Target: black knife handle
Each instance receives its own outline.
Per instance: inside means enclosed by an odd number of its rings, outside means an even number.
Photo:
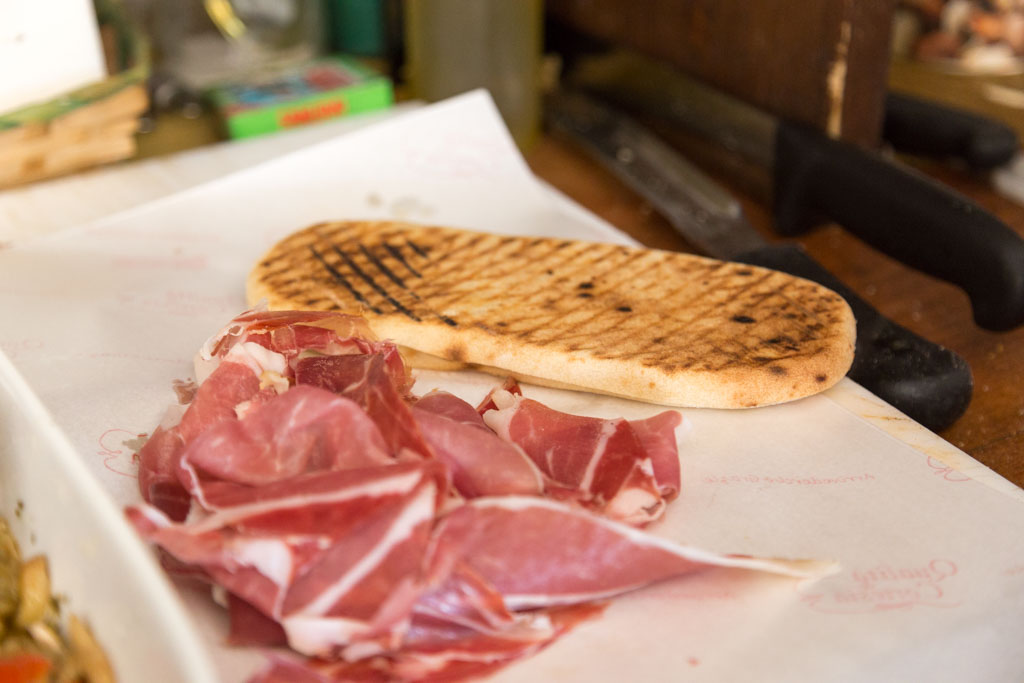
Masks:
[[[786,235],[798,234],[813,226],[822,217],[834,221],[876,248],[910,266],[962,287],[970,298],[976,323],[989,330],[1009,330],[1024,322],[1024,239],[978,205],[924,175],[851,144],[830,139],[815,130],[787,122],[779,126],[776,142],[775,218],[778,231]]]
[[[999,121],[964,110],[901,93],[890,92],[886,98],[882,137],[898,152],[938,159],[954,158],[962,160],[972,168],[979,170],[991,169],[1009,162],[1021,148],[1015,129]]]
[[[808,255],[799,245],[773,244],[739,255],[735,260],[781,271],[819,283],[843,296],[851,307],[857,322],[857,336],[854,362],[848,374],[853,380],[932,431],[939,431],[949,426],[964,412],[972,396],[973,381],[968,363],[956,353],[925,339],[887,319]]]

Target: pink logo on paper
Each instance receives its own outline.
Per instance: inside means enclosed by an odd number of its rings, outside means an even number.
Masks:
[[[1004,570],[1004,575],[1011,577],[1024,576],[1024,562],[1019,564],[1015,564]]]
[[[137,465],[135,455],[136,449],[132,448],[130,444],[141,440],[139,435],[124,429],[113,428],[107,430],[101,434],[98,440],[99,449],[96,453],[104,458],[103,463],[104,467],[112,472],[126,477],[137,478]]]
[[[16,360],[20,358],[33,356],[45,350],[46,345],[43,340],[36,338],[23,338],[25,339],[0,340],[0,349],[10,358]]]
[[[954,562],[944,559],[933,559],[924,564],[897,566],[882,564],[864,569],[856,569],[836,579],[814,587],[824,589],[819,592],[805,593],[801,599],[812,609],[826,613],[868,613],[922,607],[945,608],[958,606],[961,602],[953,597],[952,589],[959,570]]]
[[[932,469],[934,474],[942,478],[947,481],[954,482],[958,482],[971,481],[971,478],[937,459],[932,456],[927,456],[927,465]]]
[[[208,259],[202,255],[188,255],[177,253],[172,253],[165,255],[136,255],[118,256],[113,259],[113,265],[124,268],[139,269],[166,269],[174,271],[188,271],[192,272],[205,270],[208,266]]]
[[[182,317],[195,317],[210,311],[222,310],[226,313],[237,313],[238,303],[236,296],[197,293],[185,290],[169,289],[161,291],[142,293],[131,291],[122,291],[117,294],[117,303],[124,308],[138,308],[151,312],[156,311]]]
[[[721,485],[750,484],[762,487],[777,486],[792,486],[809,487],[843,485],[875,481],[876,477],[868,472],[823,476],[807,475],[777,475],[755,474],[737,474],[707,475],[702,478],[703,483]]]

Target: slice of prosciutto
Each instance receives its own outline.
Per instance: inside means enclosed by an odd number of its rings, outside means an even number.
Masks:
[[[444,392],[434,392],[415,402],[412,408],[412,414],[422,434],[438,459],[447,465],[451,473],[453,485],[460,494],[467,498],[489,495],[522,494],[541,494],[545,487],[544,477],[530,458],[516,445],[500,438],[485,425],[483,420],[471,405],[451,394]]]
[[[424,395],[414,399],[413,405],[422,410],[426,410],[435,414],[443,416],[454,421],[483,428],[487,428],[480,412],[469,403],[449,392],[435,389]]]
[[[139,484],[142,497],[176,521],[184,519],[192,505],[187,490],[181,483],[182,456],[195,438],[214,425],[239,418],[258,405],[288,390],[294,381],[294,365],[307,356],[351,355],[379,357],[383,373],[399,394],[406,392],[411,384],[409,373],[394,344],[377,341],[363,318],[328,312],[286,311],[247,311],[234,319],[206,342],[196,357],[197,390],[178,422],[168,420],[155,430],[139,453]]]
[[[308,472],[345,469],[390,464],[393,460],[375,423],[351,400],[311,386],[298,386],[252,409],[243,418],[223,420],[209,427],[186,447],[180,460],[179,479],[192,496],[203,504],[202,478],[255,486],[270,483]]]
[[[520,446],[546,476],[563,488],[562,497],[572,498],[610,517],[636,525],[648,524],[663,515],[667,497],[674,496],[679,488],[678,454],[675,449],[675,428],[682,419],[674,410],[642,422],[639,430],[626,419],[604,419],[575,415],[553,410],[536,401],[505,390],[492,392],[490,400],[496,408],[483,413],[484,422],[502,438]],[[653,458],[648,446],[656,452],[663,481],[659,481]]]
[[[201,382],[236,346],[247,346],[250,353],[257,354],[260,348],[283,359],[280,374],[290,378],[296,361],[311,355],[335,356],[380,353],[384,359],[388,374],[403,393],[411,387],[412,379],[394,343],[379,341],[363,318],[335,312],[313,311],[271,311],[251,310],[240,314],[207,341],[197,354],[195,360],[197,381]]]
[[[521,633],[507,637],[475,631],[442,619],[415,616],[405,636],[411,644],[391,653],[352,661],[342,660],[304,659],[279,654],[272,656],[270,664],[248,683],[314,683],[372,681],[383,683],[411,682],[422,683],[453,683],[458,681],[477,680],[517,661],[530,656],[551,644],[578,624],[601,613],[603,606],[581,605],[538,612],[530,617],[545,624],[529,638]]]
[[[627,421],[642,445],[644,451],[651,461],[654,478],[663,499],[669,501],[675,498],[679,491],[681,482],[680,462],[677,441],[677,429],[684,424],[682,415],[676,410],[667,410],[646,419]]]
[[[246,363],[227,361],[220,365],[196,391],[194,398],[176,424],[159,426],[139,451],[139,486],[143,499],[177,521],[183,520],[191,507],[191,500],[188,492],[178,480],[181,458],[187,447],[208,429],[222,422],[236,419],[236,407],[257,397],[261,391],[259,378]]]
[[[219,487],[211,515],[183,524],[174,523],[152,506],[129,508],[127,516],[141,534],[180,562],[200,567],[212,581],[281,625],[291,648],[306,655],[331,656],[358,642],[372,651],[393,648],[411,618],[411,608],[423,590],[423,562],[442,492],[443,476],[435,463],[405,463],[371,468],[313,473],[258,487]]]
[[[350,399],[360,406],[379,428],[391,452],[399,456],[431,458],[433,454],[414,420],[409,404],[388,369],[386,356],[374,353],[360,355],[316,356],[304,358],[297,361],[295,379],[298,384],[315,386],[337,393]]]
[[[537,497],[506,496],[471,500],[443,517],[434,534],[437,552],[450,553],[469,566],[476,575],[499,592],[508,610],[517,611],[603,600],[660,581],[675,579],[716,567],[763,571],[791,577],[820,576],[831,567],[831,563],[779,561],[722,555],[669,542],[628,525],[607,519],[575,506]]]

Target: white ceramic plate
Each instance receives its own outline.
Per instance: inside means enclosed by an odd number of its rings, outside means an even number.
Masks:
[[[176,592],[171,587],[148,548],[142,544],[106,492],[87,469],[50,416],[8,360],[0,352],[0,513],[8,519],[26,557],[42,553],[48,558],[54,592],[67,598],[63,609],[85,618],[107,651],[119,681],[212,683],[217,680],[206,647],[198,638]]]

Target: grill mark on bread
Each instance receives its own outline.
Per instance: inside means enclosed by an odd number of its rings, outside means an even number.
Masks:
[[[705,290],[698,293],[693,297],[682,301],[677,310],[685,311],[687,315],[681,322],[690,325],[698,321],[707,320],[712,310],[721,306],[723,302],[736,299],[767,283],[768,279],[772,277],[772,273],[766,273],[758,281],[746,282],[738,287],[724,286],[720,284],[716,285],[714,279],[709,279],[709,283]],[[769,290],[755,300],[761,304],[774,293]],[[693,340],[699,341],[716,331],[709,328]],[[721,300],[715,299],[708,296],[708,290],[717,293]]]
[[[360,242],[359,249],[389,280],[406,292],[420,305],[424,305],[422,297],[413,290],[380,259],[365,244]],[[381,242],[385,249],[418,278],[424,278],[421,274],[402,258],[400,252],[391,250],[396,249],[386,242]],[[454,319],[427,306],[431,313],[437,316],[443,324],[453,328],[459,325]]]
[[[574,268],[555,270],[559,277],[559,281],[573,282],[578,279],[580,273],[589,273],[592,280],[602,280],[601,289],[607,291],[614,291],[617,285],[615,281],[607,282],[607,273],[617,271],[625,264],[621,261],[617,262],[613,260],[615,256],[622,256],[616,250],[611,253],[594,250],[585,263],[577,263]],[[541,339],[535,340],[541,343],[547,342],[549,336],[563,339],[573,344],[580,336],[586,337],[592,335],[595,331],[583,328],[587,320],[581,321],[575,325],[566,328],[561,314],[549,315],[543,316],[535,316],[523,321],[533,325],[522,329],[528,333],[543,335]],[[577,260],[581,254],[571,254],[560,260],[559,265]],[[606,338],[606,347],[610,349],[615,347],[618,339]],[[600,303],[596,302],[592,319],[601,315]],[[632,332],[628,327],[619,333],[618,338],[626,338]],[[608,322],[616,328],[622,324],[621,319]],[[639,254],[628,254],[624,262],[637,258]],[[552,325],[556,317],[561,319],[557,327]]]
[[[393,258],[400,263],[416,278],[422,278],[422,274],[419,272],[409,264],[401,252],[400,247],[395,246],[384,240],[382,243],[384,247]]]
[[[447,326],[456,328],[459,324],[456,320],[424,302],[420,294],[416,291],[405,286],[403,280],[403,285],[409,294],[417,303],[417,307],[421,309],[421,314],[425,317],[435,317]],[[381,243],[389,253],[418,279],[422,279],[423,275],[406,260],[398,247],[391,244],[389,240],[396,236],[392,233],[381,237]],[[428,258],[426,250],[419,247],[410,240],[405,241],[416,253],[424,258]],[[368,259],[373,257],[372,250],[361,241],[359,245]],[[376,261],[380,266],[386,267],[380,260]]]
[[[742,343],[742,338],[732,338],[728,342],[733,348],[718,344],[710,346],[706,354],[695,354],[699,356],[712,357],[716,355],[724,357],[720,363],[710,363],[703,361],[706,370],[720,371],[734,365],[754,365],[765,362],[767,358],[759,357],[755,360],[750,357],[752,351],[751,346],[760,346],[760,340],[753,338],[757,343],[752,345]],[[762,275],[759,281],[746,283],[739,288],[726,288],[716,287],[713,279],[708,280],[708,288],[725,290],[727,298],[734,298],[757,286],[763,285],[776,274],[769,272]],[[705,308],[684,304],[678,308],[691,314],[683,319],[675,318],[685,325],[689,325],[696,321],[706,319],[711,309],[719,304],[709,303]],[[717,329],[709,325],[700,333],[690,338],[688,343],[697,347],[708,337],[718,333]],[[660,353],[646,354],[646,364],[657,364],[667,360]],[[757,299],[760,303],[788,287],[788,281],[780,284],[780,289],[766,292]],[[698,358],[679,365],[684,368],[691,368],[698,364]],[[802,355],[811,355],[818,351],[818,347],[814,347]],[[696,300],[706,299],[706,292],[692,298]],[[796,353],[788,356],[772,355],[772,359],[787,357],[796,357]],[[751,334],[756,333],[756,325],[750,330]],[[672,300],[674,295],[670,294],[665,299]],[[769,322],[767,318],[761,322]]]
[[[789,295],[786,290],[791,289],[791,283],[787,283],[785,287],[780,287],[777,293],[779,297],[785,300],[788,306],[797,311],[801,315],[793,316],[791,311],[787,314],[787,318],[793,321],[800,326],[804,333],[801,339],[808,339],[817,337],[816,332],[821,329],[822,322],[815,320],[819,313],[812,309],[807,308],[800,300]]]
[[[425,259],[429,259],[428,251],[420,247],[415,243],[410,240],[407,240],[406,243],[412,250]]]
[[[449,275],[466,264],[460,264],[460,259],[472,260],[474,256],[472,249],[487,236],[480,234],[471,233],[467,236],[457,235],[441,240],[434,251],[441,256],[431,261],[426,267],[432,268],[431,277],[426,278],[420,289],[423,299],[438,299],[438,307],[450,306],[450,301],[441,301],[446,294],[445,290],[450,286]],[[476,272],[460,272],[458,280],[461,283],[469,282],[480,273]],[[463,252],[470,251],[468,255]]]
[[[397,286],[404,290],[409,291],[414,298],[419,299],[418,295],[410,290],[402,278],[398,276],[362,242],[358,242],[358,247],[363,255],[387,278],[393,282]]]
[[[534,345],[543,346],[551,341],[548,336],[560,339],[569,344],[575,343],[580,338],[587,338],[594,334],[595,330],[585,328],[586,323],[602,315],[600,308],[595,308],[590,315],[574,323],[567,323],[567,318],[585,310],[579,307],[569,311],[544,312],[544,306],[537,304],[536,297],[551,296],[550,289],[535,279],[538,284],[527,296],[525,303],[536,314],[526,316],[520,315],[513,328],[517,334],[529,338]],[[559,281],[573,281],[577,279],[580,272],[600,262],[602,254],[593,254],[587,263],[579,264],[574,268],[557,270],[557,265],[551,268],[559,276]],[[558,266],[578,259],[578,254],[571,254],[561,257],[564,252],[556,250],[560,256]],[[535,270],[545,271],[544,262],[539,259],[531,260]],[[615,348],[615,339],[605,337],[606,347]],[[608,321],[612,324],[617,324],[622,321]],[[556,328],[553,324],[557,318],[558,324]],[[625,329],[622,334],[629,334]],[[605,328],[600,332],[608,332]],[[600,276],[594,275],[595,279]]]
[[[310,250],[315,258],[321,263],[331,276],[334,282],[340,284],[360,303],[367,306],[372,312],[380,314],[381,310],[369,303],[367,299],[332,265],[327,262],[323,256],[314,246],[309,246]]]
[[[352,255],[332,243],[332,249],[342,258],[346,265],[350,269],[399,312],[411,319],[418,322],[422,321],[421,315],[428,317],[437,316],[446,326],[455,327],[459,324],[456,320],[425,305],[418,294],[402,284],[403,290],[417,302],[416,308],[420,309],[419,313],[415,312],[404,305],[388,292],[357,264]],[[373,256],[364,243],[360,242],[357,245],[360,251],[366,258],[368,263],[375,265],[386,270],[386,266]]]
[[[332,244],[332,251],[339,256],[348,268],[352,272],[366,283],[374,291],[381,297],[395,308],[395,310],[415,321],[420,322],[421,318],[407,308],[378,283],[374,278],[363,270],[347,252],[335,244]]]
[[[468,297],[479,296],[479,283],[489,283],[491,290],[499,289],[502,279],[517,274],[516,269],[509,266],[523,251],[515,238],[500,238],[496,236],[481,236],[485,239],[474,239],[451,251],[446,251],[441,262],[443,268],[434,275],[430,296],[437,299],[442,308],[455,307]],[[458,262],[459,256],[470,261],[478,267],[472,270],[463,269]],[[521,287],[515,294],[521,297],[534,293],[529,291],[524,292]],[[529,263],[537,260],[531,253]]]
[[[619,319],[608,319],[606,307],[598,298],[585,302],[581,302],[581,307],[566,314],[556,315],[560,318],[558,327],[552,325],[554,316],[548,316],[538,320],[536,325],[529,329],[535,343],[540,345],[560,341],[571,346],[575,345],[577,350],[590,348],[589,345],[580,346],[580,341],[590,342],[597,346],[595,350],[600,358],[617,358],[616,349],[620,346],[619,342],[635,334],[635,327]],[[615,291],[615,283],[602,283],[601,290]],[[595,329],[591,324],[596,321],[604,323]],[[566,324],[566,317],[575,317],[573,321]]]
[[[326,240],[349,269],[400,312],[410,318],[435,317],[448,327],[456,327],[460,324],[452,317],[431,307],[423,305],[413,307],[420,309],[418,315],[388,293],[356,264],[351,254],[338,248],[331,240],[340,238],[344,239],[349,231],[339,230],[330,230],[330,234],[324,234],[324,229],[333,226],[319,226],[317,232],[322,240]],[[375,305],[347,279],[339,269],[326,261],[322,254],[318,254],[323,264],[331,267],[327,269],[331,276],[331,280],[340,284],[360,303],[369,307],[375,312],[381,313],[381,309]],[[467,249],[477,245],[481,239],[471,239],[461,243],[458,248]],[[298,298],[302,292],[294,287],[284,287],[284,294]],[[406,291],[422,305],[419,294],[412,290]],[[416,270],[403,258],[400,262],[410,270]],[[402,259],[401,251],[389,249],[389,253],[395,254]],[[426,253],[427,249],[419,246],[418,253]],[[449,249],[445,256],[454,253],[458,249]],[[392,246],[387,241],[383,241],[384,246]],[[418,270],[415,277],[422,277]],[[336,302],[332,308],[340,308]],[[289,266],[280,269],[286,272]],[[455,240],[448,240],[449,244]],[[279,286],[284,285],[278,281]],[[365,248],[365,244],[359,243]]]
[[[501,289],[501,280],[494,278],[495,265],[505,266],[510,272],[497,275],[522,275],[530,281],[529,273],[521,272],[531,268],[539,274],[551,270],[565,280],[567,276],[562,265],[574,259],[577,255],[564,253],[564,242],[553,246],[545,239],[535,239],[524,245],[516,238],[505,237],[473,243],[478,251],[484,251],[487,257],[476,270],[468,272],[458,271],[459,278],[464,283],[471,283],[484,277],[492,282],[492,289]],[[546,340],[537,338],[537,332],[551,329],[552,315],[543,313],[544,305],[535,298],[545,293],[545,284],[539,280],[535,280],[537,286],[525,292],[520,288],[519,296],[524,298],[528,308],[539,313],[531,316],[521,316],[512,330],[521,337],[529,338],[532,346],[543,346]],[[461,291],[449,291],[443,302],[447,306],[456,306],[463,298],[480,293],[471,287],[463,285]],[[437,274],[435,281],[437,289],[449,288],[452,284],[445,279],[454,272],[450,269]],[[572,334],[573,330],[582,326],[586,321],[566,329],[563,318],[564,340],[572,344],[577,335]],[[508,268],[507,263],[516,263],[512,259],[517,255],[522,256],[523,260],[519,262],[520,268]],[[549,264],[549,256],[557,251],[561,251],[557,264]],[[586,331],[579,336],[587,338],[593,331]],[[564,312],[556,312],[555,317],[561,317]],[[590,260],[598,262],[600,254]],[[504,248],[510,253],[502,253]]]

